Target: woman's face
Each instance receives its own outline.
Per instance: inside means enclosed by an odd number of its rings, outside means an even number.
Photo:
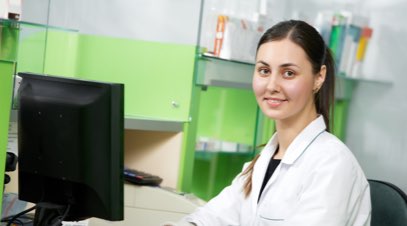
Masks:
[[[300,119],[304,120],[315,119],[316,115],[316,111],[314,101],[314,90],[319,89],[323,82],[325,77],[325,66],[322,67],[320,72],[315,76],[312,72],[312,66],[306,55],[305,51],[299,46],[288,39],[284,39],[277,41],[273,41],[262,44],[258,50],[253,80],[253,89],[258,103],[262,111],[268,117],[277,120],[291,120]]]

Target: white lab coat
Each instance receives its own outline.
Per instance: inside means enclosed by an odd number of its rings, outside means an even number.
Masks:
[[[290,226],[369,226],[371,209],[369,185],[361,168],[351,152],[341,141],[331,134],[325,131],[326,127],[322,115],[306,127],[294,140],[288,148],[284,157],[268,182],[258,202],[259,191],[269,162],[276,149],[278,142],[275,134],[262,151],[260,156],[254,167],[252,185],[252,193],[245,199],[243,191],[244,177],[238,175],[230,186],[226,187],[221,193],[195,212],[183,219],[199,226],[267,226],[275,226],[279,225]]]

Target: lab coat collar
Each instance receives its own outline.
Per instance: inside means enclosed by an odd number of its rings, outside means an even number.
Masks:
[[[301,155],[307,148],[318,136],[320,134],[326,130],[326,127],[325,122],[322,115],[321,114],[318,118],[313,121],[305,128],[301,131],[289,146],[287,149],[282,161],[285,164],[293,164]]]
[[[289,146],[282,160],[282,163],[287,164],[293,164],[295,161],[306,149],[318,135],[326,130],[325,122],[322,115],[320,115],[306,127],[301,131]],[[274,154],[276,150],[278,145],[278,141],[277,132],[276,132],[269,141],[261,153],[262,157],[258,160],[264,159],[267,163]]]

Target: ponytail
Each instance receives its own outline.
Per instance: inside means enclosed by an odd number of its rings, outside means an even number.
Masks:
[[[243,188],[244,194],[246,199],[249,195],[250,195],[252,187],[252,179],[253,169],[255,164],[260,156],[260,154],[259,154],[255,156],[255,157],[251,162],[247,168],[245,169],[241,175],[242,176],[246,176],[246,177]]]
[[[330,118],[333,118],[334,109],[333,104],[335,100],[334,94],[335,92],[335,63],[331,52],[329,48],[325,45],[325,52],[323,62],[321,62],[321,66],[324,65],[326,66],[326,73],[325,80],[321,87],[314,97],[317,113],[322,115],[324,119],[326,126],[328,132],[330,132],[333,127],[333,120],[330,124]]]

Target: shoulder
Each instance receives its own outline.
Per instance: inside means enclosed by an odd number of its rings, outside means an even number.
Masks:
[[[340,170],[344,174],[358,174],[364,177],[362,170],[357,160],[350,149],[340,140],[335,136],[328,132],[322,132],[310,145],[306,153],[305,157],[308,161],[313,162],[314,166],[322,166],[326,165],[333,170]]]
[[[307,159],[313,167],[310,171],[315,175],[322,175],[333,178],[341,184],[351,184],[355,185],[354,189],[360,189],[360,192],[364,193],[369,186],[365,174],[358,161],[350,149],[342,141],[332,134],[328,132],[324,132],[310,145],[309,149],[311,158]]]
[[[338,149],[347,149],[348,151],[348,147],[338,138],[334,135],[326,131],[323,131],[315,140],[315,144],[316,144],[333,148]]]
[[[309,151],[311,152],[315,152],[318,156],[325,157],[338,157],[347,159],[350,158],[352,159],[353,155],[349,148],[339,139],[337,137],[330,133],[325,131],[326,132],[322,132],[319,136],[315,138],[314,142],[311,143],[309,147]]]

